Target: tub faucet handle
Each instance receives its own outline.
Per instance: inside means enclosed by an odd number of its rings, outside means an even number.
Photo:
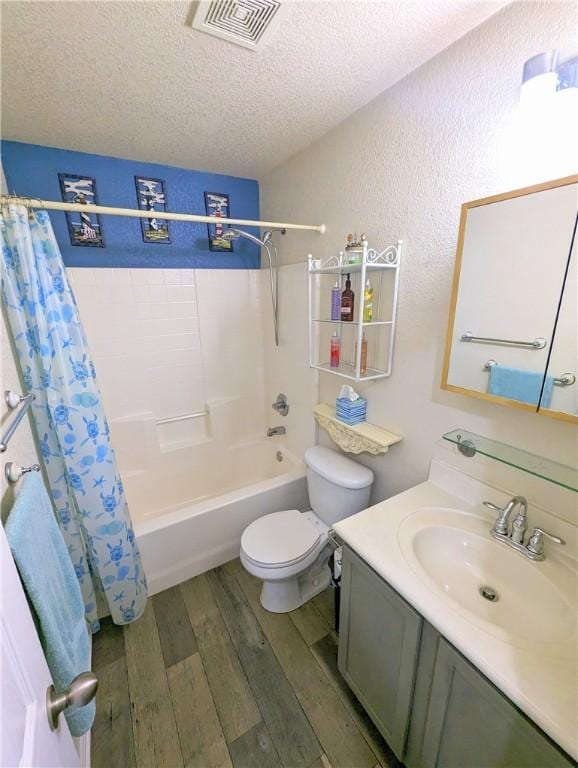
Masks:
[[[272,408],[282,416],[287,416],[289,411],[289,406],[287,396],[283,393],[279,393],[275,401],[272,405]]]

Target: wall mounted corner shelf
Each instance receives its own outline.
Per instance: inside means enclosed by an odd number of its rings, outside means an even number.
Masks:
[[[375,455],[386,453],[391,446],[401,441],[401,436],[365,422],[354,426],[350,426],[338,420],[335,414],[335,408],[327,404],[323,403],[315,406],[313,410],[317,423],[327,431],[333,441],[345,452],[356,454],[366,452]]]
[[[364,240],[362,248],[350,251],[343,251],[325,260],[308,257],[309,295],[309,363],[312,368],[356,382],[385,378],[391,375],[397,310],[402,240],[395,245],[388,246],[382,251],[376,251]],[[330,318],[330,288],[335,278],[343,289],[346,275],[351,275],[355,296],[354,319],[349,322]],[[364,290],[368,279],[374,291],[373,314],[370,322],[364,321]],[[333,332],[340,337],[340,366],[332,367],[329,361],[330,340]],[[367,344],[367,368],[362,367],[362,344],[364,337]]]

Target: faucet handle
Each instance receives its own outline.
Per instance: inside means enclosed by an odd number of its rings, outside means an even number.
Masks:
[[[532,533],[526,546],[526,548],[530,554],[535,556],[535,559],[544,559],[544,545],[543,536],[560,545],[565,545],[566,543],[563,539],[544,530],[539,527],[534,527]]]
[[[514,505],[514,500],[510,500],[503,508],[496,505],[489,501],[484,501],[483,505],[499,514],[492,530],[503,536],[508,536],[508,529],[509,517]]]
[[[496,512],[500,513],[504,511],[504,508],[502,508],[496,505],[489,501],[483,501],[483,505],[492,510]]]

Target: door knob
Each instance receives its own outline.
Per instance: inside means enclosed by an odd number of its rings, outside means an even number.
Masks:
[[[46,704],[48,719],[51,731],[57,729],[59,716],[65,709],[77,709],[86,705],[94,698],[98,687],[98,677],[92,672],[83,672],[76,676],[72,681],[67,691],[58,694],[53,684],[47,689]]]

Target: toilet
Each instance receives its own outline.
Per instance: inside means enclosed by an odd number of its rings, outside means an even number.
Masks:
[[[267,611],[282,613],[294,610],[325,589],[330,583],[329,559],[333,549],[327,536],[333,524],[368,507],[373,477],[371,470],[328,448],[316,446],[305,451],[304,461],[307,467],[307,481],[311,511],[286,510],[272,513],[259,518],[246,528],[241,539],[240,559],[246,570],[263,581],[260,602]]]

